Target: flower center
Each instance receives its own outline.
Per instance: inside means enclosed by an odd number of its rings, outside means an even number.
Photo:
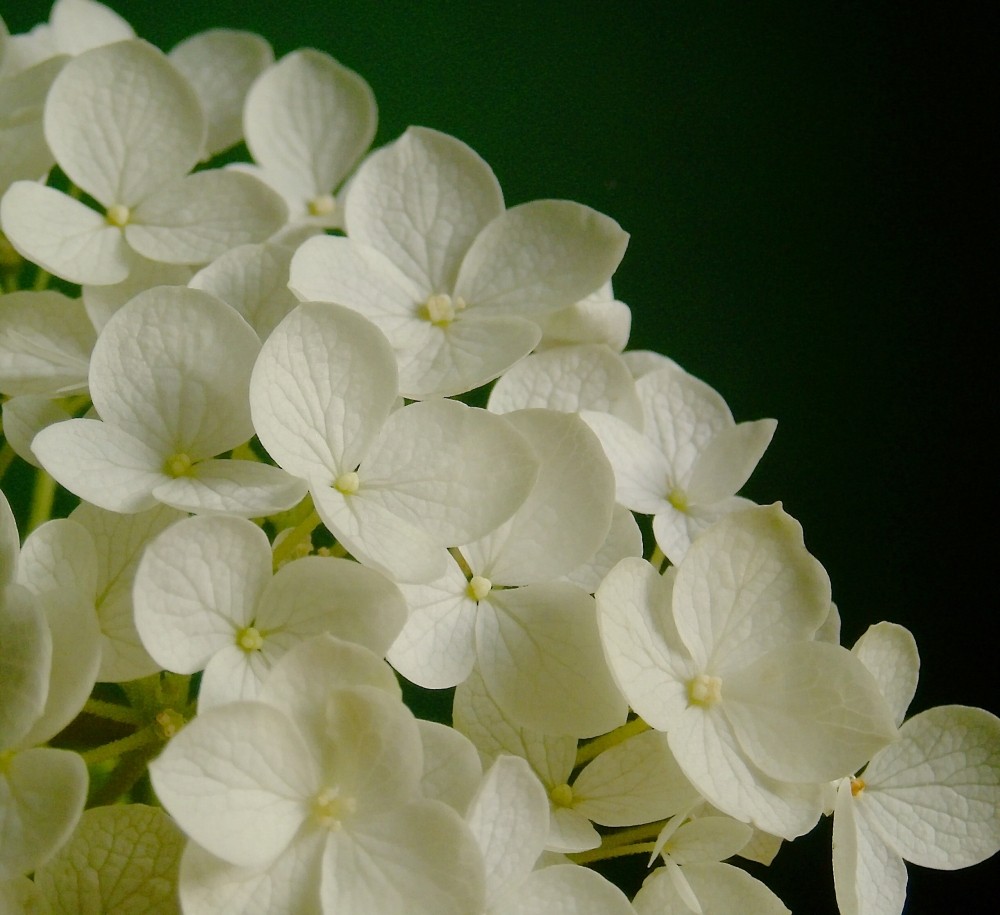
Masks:
[[[419,308],[421,316],[437,327],[446,327],[455,320],[456,314],[467,307],[465,300],[460,297],[453,298],[447,294],[433,294]]]
[[[721,700],[721,694],[722,678],[703,674],[699,674],[688,682],[688,692],[690,704],[710,707]]]
[[[167,475],[175,478],[188,475],[192,467],[192,462],[190,457],[185,453],[177,453],[166,460],[164,466],[164,471]]]
[[[862,778],[858,777],[851,777],[850,783],[852,796],[856,797],[866,788],[866,784]]]
[[[264,643],[263,635],[253,626],[242,628],[237,634],[236,639],[236,643],[244,652],[248,653],[261,650]]]
[[[120,204],[115,204],[107,208],[105,216],[107,224],[121,228],[128,224],[131,215],[130,210],[127,206]]]
[[[574,798],[572,787],[567,782],[554,787],[549,793],[549,797],[552,803],[557,807],[567,808],[572,806]]]
[[[333,483],[333,488],[345,495],[350,495],[356,493],[359,488],[360,482],[358,474],[353,471],[340,475]]]
[[[489,579],[481,576],[475,576],[468,582],[466,593],[468,597],[477,602],[486,597],[492,588],[492,584]]]
[[[155,727],[163,739],[169,739],[176,735],[186,723],[183,715],[174,709],[168,708],[160,711],[155,717]]]
[[[685,514],[688,510],[689,506],[686,494],[680,487],[674,487],[667,496],[667,502],[677,510]]]
[[[342,828],[344,818],[356,811],[357,803],[354,798],[347,796],[342,796],[338,787],[324,788],[314,797],[311,807],[311,815],[317,823],[332,831],[336,831]]]
[[[307,204],[307,208],[310,215],[315,216],[330,216],[336,209],[336,201],[332,194],[323,194],[309,200]]]

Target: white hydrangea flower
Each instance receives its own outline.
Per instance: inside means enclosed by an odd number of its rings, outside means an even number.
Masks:
[[[675,573],[662,577],[643,560],[623,560],[597,591],[599,620],[609,663],[632,707],[649,725],[667,732],[670,747],[686,775],[705,798],[724,813],[789,839],[812,829],[822,810],[822,783],[854,769],[897,736],[894,722],[871,674],[846,649],[813,639],[830,608],[829,581],[821,565],[805,550],[800,526],[776,505],[745,510],[724,517],[696,540]]]
[[[272,549],[265,533],[249,520],[224,516],[195,517],[181,520],[162,532],[146,547],[136,572],[133,593],[136,627],[149,654],[167,670],[188,674],[204,670],[199,693],[199,711],[235,699],[256,699],[268,671],[295,643],[326,631],[383,655],[402,625],[407,611],[398,587],[377,572],[345,559],[311,556],[288,563],[272,575]]]
[[[293,259],[290,287],[302,300],[335,302],[358,311],[377,323],[389,339],[399,362],[400,393],[414,399],[461,394],[492,380],[534,348],[542,332],[530,318],[569,305],[594,291],[610,278],[624,253],[628,237],[613,220],[579,204],[553,200],[532,202],[505,211],[500,187],[491,169],[474,151],[456,139],[429,129],[411,127],[400,139],[370,156],[353,176],[346,206],[347,238],[319,237],[306,242]]]
[[[260,345],[255,333],[233,309],[203,291],[163,285],[141,294],[114,315],[101,333],[91,357],[89,383],[92,400],[101,419],[74,419],[43,429],[31,445],[38,460],[65,487],[87,501],[111,511],[135,513],[164,503],[184,511],[242,514],[251,518],[290,508],[304,496],[305,484],[277,468],[252,461],[212,460],[217,455],[243,444],[253,435],[248,396],[250,373]],[[217,359],[223,349],[227,359]]]
[[[544,333],[538,345],[539,351],[556,347],[589,344],[602,344],[617,352],[621,352],[627,345],[631,328],[631,309],[624,303],[615,298],[610,280],[600,288],[576,303],[551,313],[538,316],[536,320]]]
[[[503,418],[452,400],[415,404],[396,409],[398,392],[394,359],[387,340],[371,322],[344,307],[315,303],[298,306],[265,341],[253,372],[250,395],[253,419],[260,441],[279,465],[308,482],[316,510],[326,526],[352,555],[399,581],[429,581],[443,573],[447,556],[442,547],[468,542],[496,528],[524,501],[535,479],[538,464],[529,443]]]
[[[368,650],[323,635],[288,653],[273,669],[257,701],[229,703],[207,710],[185,727],[150,766],[154,789],[191,840],[181,864],[181,901],[186,913],[241,911],[350,913],[365,915],[462,915],[483,909],[485,868],[477,844],[459,814],[447,804],[421,797],[422,741],[415,719],[402,703],[392,670]]]
[[[761,882],[740,868],[723,863],[703,862],[687,864],[682,871],[687,891],[681,890],[670,869],[660,868],[648,878],[633,900],[634,911],[639,915],[727,915],[738,912],[742,915],[792,915],[779,898]]]
[[[133,252],[152,260],[181,264],[204,264],[236,245],[263,240],[286,222],[287,210],[279,196],[253,177],[218,168],[187,175],[202,152],[206,128],[205,117],[196,93],[160,51],[137,39],[94,48],[70,60],[54,81],[46,99],[44,119],[46,139],[59,165],[76,185],[96,200],[103,210],[96,211],[68,195],[32,181],[15,182],[0,201],[0,222],[9,241],[22,255],[57,276],[75,283],[112,284],[122,282],[131,270]]]
[[[289,54],[262,72],[248,91],[242,117],[246,143],[256,165],[233,166],[255,175],[282,195],[288,207],[290,221],[325,227],[342,227],[343,213],[335,193],[372,143],[377,127],[377,106],[371,89],[364,79],[328,55],[313,49],[302,49]]]
[[[726,404],[716,391],[678,367],[669,365],[642,375],[635,384],[643,408],[644,420],[641,433],[611,414],[584,412],[584,417],[601,439],[616,474],[618,501],[632,510],[653,516],[653,531],[658,545],[670,562],[679,563],[696,535],[727,513],[750,506],[752,502],[734,495],[746,482],[770,442],[777,424],[770,419],[736,424]]]

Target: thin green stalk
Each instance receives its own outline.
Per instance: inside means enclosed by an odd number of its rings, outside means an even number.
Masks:
[[[321,523],[318,513],[314,510],[303,521],[296,525],[288,535],[284,537],[274,550],[272,562],[275,570],[291,558],[301,542],[307,539],[315,528]]]
[[[132,708],[118,704],[92,698],[87,700],[82,710],[83,713],[124,724],[140,725],[144,722],[142,716]]]
[[[637,717],[607,734],[593,740],[579,748],[577,752],[575,766],[579,766],[593,759],[606,750],[638,734],[650,729],[649,724]]]
[[[50,519],[57,485],[55,480],[46,472],[40,468],[36,472],[30,517],[28,522],[27,531],[31,532]]]
[[[585,864],[625,856],[641,854],[650,854],[654,851],[655,845],[654,841],[606,848],[602,847],[566,856],[578,864]]]
[[[155,724],[151,724],[132,734],[120,739],[81,753],[82,758],[88,766],[114,759],[141,749],[152,746],[163,742],[163,736]]]
[[[16,456],[9,443],[5,441],[0,451],[0,478],[3,477]]]

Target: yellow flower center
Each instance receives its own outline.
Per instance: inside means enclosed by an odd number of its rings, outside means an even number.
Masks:
[[[192,467],[192,461],[189,455],[185,453],[177,453],[166,460],[164,466],[164,472],[169,476],[176,478],[189,474]]]
[[[852,796],[856,797],[866,788],[866,784],[862,778],[858,777],[851,777],[850,783]]]
[[[690,680],[688,686],[689,704],[710,707],[721,700],[722,679],[718,677],[700,674]]]
[[[674,487],[667,496],[667,500],[671,506],[683,513],[687,513],[689,506],[686,494],[680,487]]]
[[[310,215],[315,216],[330,216],[336,209],[336,201],[332,194],[324,194],[311,199],[307,204],[307,208]]]
[[[128,224],[130,220],[131,213],[129,208],[121,204],[115,204],[107,208],[105,216],[106,222],[110,225],[121,228]]]
[[[358,474],[352,471],[339,476],[333,483],[333,488],[345,495],[350,495],[356,493],[359,488],[360,482]]]
[[[311,813],[314,820],[320,825],[332,831],[336,831],[342,828],[344,818],[356,811],[357,803],[354,798],[347,796],[342,796],[338,787],[324,788],[314,797],[311,807]]]
[[[240,630],[237,634],[236,639],[236,643],[244,652],[248,653],[261,650],[264,643],[263,635],[253,626],[249,626]]]
[[[573,789],[569,784],[565,783],[553,787],[549,793],[549,797],[552,803],[557,807],[567,808],[572,806],[574,800]]]
[[[485,598],[492,588],[492,584],[489,579],[481,576],[475,576],[468,582],[466,593],[469,598],[477,602]]]
[[[438,327],[446,327],[455,320],[456,314],[467,307],[465,300],[460,297],[452,297],[446,294],[433,294],[421,305],[419,310],[421,317]]]

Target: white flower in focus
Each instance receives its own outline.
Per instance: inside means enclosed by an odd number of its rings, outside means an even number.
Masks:
[[[535,320],[544,332],[537,351],[563,346],[594,344],[604,345],[616,352],[621,352],[627,344],[631,328],[631,309],[624,303],[614,298],[610,280],[599,289],[574,304],[550,313],[538,316]]]
[[[256,698],[269,670],[294,644],[323,631],[362,645],[381,657],[404,622],[406,608],[398,588],[379,573],[344,559],[310,556],[288,563],[272,576],[272,550],[265,533],[252,522],[236,517],[212,516],[185,518],[164,531],[145,549],[134,582],[135,623],[147,651],[167,670],[187,674],[204,670],[199,693],[199,711],[227,701]]]
[[[777,424],[770,419],[736,424],[725,402],[717,392],[678,367],[667,366],[640,376],[635,385],[643,406],[644,422],[641,433],[616,417],[599,413],[582,414],[601,440],[617,476],[617,501],[636,512],[653,515],[653,530],[658,546],[674,565],[680,562],[696,535],[728,513],[754,504],[735,495],[747,480],[769,444]]]
[[[76,283],[115,284],[128,277],[134,252],[151,260],[177,264],[203,264],[238,245],[263,240],[285,223],[287,212],[282,199],[251,176],[218,169],[188,175],[202,151],[206,127],[201,105],[192,88],[160,51],[137,39],[95,48],[72,59],[62,70],[47,95],[44,119],[46,138],[56,160],[71,180],[99,203],[100,212],[51,187],[29,181],[14,182],[0,203],[0,222],[11,244],[25,257],[59,277]]]
[[[822,566],[805,550],[800,526],[776,505],[750,509],[725,516],[696,540],[674,575],[661,576],[644,560],[623,559],[597,591],[599,621],[609,663],[632,708],[653,727],[667,732],[671,749],[685,774],[706,799],[724,813],[788,839],[810,830],[822,811],[822,783],[854,769],[896,737],[895,723],[872,675],[844,648],[812,640],[830,610],[829,580]]]
[[[38,460],[62,485],[89,502],[114,512],[135,513],[164,503],[184,511],[240,514],[250,518],[288,509],[304,496],[304,484],[275,467],[251,461],[213,460],[215,456],[246,443],[253,434],[248,398],[250,373],[260,345],[254,332],[233,309],[206,293],[182,287],[163,286],[142,293],[114,315],[100,335],[91,358],[89,381],[91,397],[101,420],[74,419],[48,427],[38,434],[32,446]]]
[[[289,652],[273,669],[257,701],[228,703],[202,712],[170,742],[149,768],[156,794],[192,841],[182,860],[180,897],[186,914],[230,911],[351,913],[355,915],[462,915],[481,910],[484,895],[483,862],[476,843],[459,814],[448,805],[421,797],[422,741],[416,721],[400,699],[395,677],[385,663],[364,648],[322,635]]]
[[[452,137],[424,128],[411,127],[399,140],[369,156],[352,179],[346,207],[347,238],[319,237],[306,242],[293,258],[290,287],[302,300],[335,302],[358,311],[376,323],[389,339],[399,363],[400,394],[415,399],[457,395],[492,380],[534,348],[542,333],[532,317],[572,304],[608,281],[623,256],[628,237],[613,220],[579,204],[563,201],[536,201],[505,211],[501,191],[492,170],[472,149]]]

